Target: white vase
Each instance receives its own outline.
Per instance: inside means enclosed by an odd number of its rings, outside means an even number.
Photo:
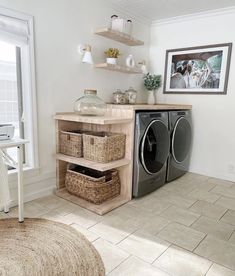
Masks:
[[[117,58],[106,58],[106,60],[107,64],[111,64],[116,65],[117,63]]]
[[[150,106],[151,105],[155,104],[155,99],[154,90],[149,90],[148,93],[148,97],[147,102]]]
[[[134,68],[135,66],[135,61],[133,57],[133,55],[129,55],[126,59],[126,65],[127,67]]]

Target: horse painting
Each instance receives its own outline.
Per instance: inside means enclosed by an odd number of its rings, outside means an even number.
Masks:
[[[175,92],[180,91],[180,93],[187,92],[192,93],[196,91],[201,92],[214,92],[212,91],[220,92],[221,87],[224,89],[227,85],[229,62],[231,55],[231,43],[218,45],[206,46],[174,50],[168,50],[167,53],[166,66],[167,66],[165,71],[167,75],[165,79],[164,88],[164,94],[166,91],[167,86],[166,81],[167,79],[169,91]],[[223,67],[223,62],[228,65]],[[194,50],[198,48],[198,51]]]

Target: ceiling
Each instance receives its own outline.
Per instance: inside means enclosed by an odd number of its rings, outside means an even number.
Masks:
[[[113,4],[117,6],[126,12],[146,20],[146,21],[151,22],[158,20],[179,16],[195,13],[204,12],[206,11],[235,6],[235,0],[224,0],[220,1],[212,0],[167,0],[106,0]]]

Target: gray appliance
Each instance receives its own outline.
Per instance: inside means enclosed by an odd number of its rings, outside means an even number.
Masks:
[[[133,180],[133,197],[139,197],[149,193],[155,190],[164,184],[166,180],[166,176],[167,160],[169,155],[170,143],[170,139],[168,127],[168,112],[159,112],[154,111],[150,112],[136,112],[135,131],[135,140],[134,157]]]
[[[187,172],[189,168],[190,157],[192,140],[192,126],[191,111],[187,110],[182,110],[180,111],[169,111],[169,128],[171,139],[170,156],[169,154],[167,173],[167,183],[181,176]]]

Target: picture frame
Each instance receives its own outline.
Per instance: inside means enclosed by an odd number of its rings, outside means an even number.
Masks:
[[[228,82],[232,48],[232,43],[225,43],[219,44],[201,46],[166,50],[165,67],[165,73],[163,91],[164,94],[216,94],[227,94]]]

